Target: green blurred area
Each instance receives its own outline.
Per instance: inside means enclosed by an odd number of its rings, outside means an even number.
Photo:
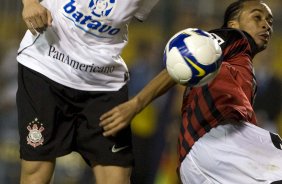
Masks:
[[[138,61],[146,61],[151,75],[144,82],[143,86],[141,84],[135,88],[140,90],[151,77],[163,68],[162,55],[164,47],[168,39],[175,33],[182,29],[190,27],[195,27],[207,30],[220,27],[223,19],[223,14],[226,7],[232,0],[161,0],[146,22],[141,23],[134,20],[129,27],[129,42],[124,50],[123,57],[130,69],[138,72]],[[178,184],[176,169],[178,163],[176,152],[177,136],[180,120],[180,112],[181,100],[183,87],[176,87],[173,92],[166,95],[157,100],[135,118],[132,124],[133,133],[135,134],[137,142],[136,150],[139,152],[145,151],[137,156],[136,166],[140,166],[138,172],[135,177],[144,179],[143,184]],[[1,0],[0,11],[0,148],[1,152],[0,157],[0,183],[11,184],[18,183],[20,167],[19,165],[18,142],[16,113],[15,100],[17,68],[16,56],[18,47],[26,29],[25,25],[21,17],[21,12],[22,6],[21,1],[11,0]],[[274,16],[274,34],[271,43],[266,51],[258,55],[255,59],[255,68],[262,73],[262,84],[258,85],[264,86],[263,82],[266,77],[273,77],[279,81],[278,85],[282,85],[282,11],[281,13],[282,5],[281,0],[268,0],[267,2],[272,9]],[[59,159],[56,171],[54,183],[62,184],[67,183],[82,183],[86,184],[92,182],[90,172],[78,154],[74,153]],[[278,132],[282,135],[282,125],[281,94],[278,94],[279,98],[268,95],[262,106],[258,108],[259,121],[264,122],[262,126]],[[278,92],[273,89],[268,88],[263,92],[266,94],[274,94]],[[267,110],[272,111],[279,111],[270,119]],[[135,95],[137,91],[132,90],[131,95]],[[169,118],[162,118],[167,113]],[[133,86],[138,83],[133,80]],[[278,106],[273,104],[275,101]],[[149,73],[143,73],[144,76]]]

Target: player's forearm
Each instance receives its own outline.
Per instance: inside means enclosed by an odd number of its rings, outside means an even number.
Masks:
[[[170,77],[165,69],[151,81],[131,100],[134,100],[136,102],[137,106],[137,111],[139,112],[143,109],[156,98],[162,95],[166,92],[172,87],[176,84],[174,80]]]

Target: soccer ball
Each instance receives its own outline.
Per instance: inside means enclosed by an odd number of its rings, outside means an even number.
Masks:
[[[216,75],[220,67],[222,56],[222,52],[221,48],[215,38],[209,33],[203,30],[196,28],[189,28],[181,31],[177,33],[170,39],[166,45],[164,53],[164,60],[166,68],[170,76],[178,83],[183,85],[194,86],[202,86],[206,84],[213,79]]]

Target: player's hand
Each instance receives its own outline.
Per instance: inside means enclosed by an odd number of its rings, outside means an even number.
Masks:
[[[25,22],[28,28],[31,32],[34,36],[35,35],[38,33],[43,33],[43,31],[45,31],[48,26],[51,26],[52,22],[52,17],[50,11],[40,4],[39,2],[35,1],[25,1],[24,4],[22,14],[23,19]]]
[[[99,125],[103,127],[104,131],[103,135],[106,136],[113,136],[119,131],[124,128],[128,126],[132,119],[137,113],[137,106],[138,104],[133,100],[129,100],[131,101],[126,102],[115,107],[109,111],[103,114],[100,118],[100,123]]]

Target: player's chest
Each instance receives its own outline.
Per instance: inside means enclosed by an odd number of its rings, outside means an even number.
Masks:
[[[60,11],[66,18],[70,19],[77,24],[81,24],[82,26],[90,22],[94,23],[94,26],[100,23],[105,23],[113,25],[119,25],[127,22],[131,20],[143,0],[63,0],[60,5]]]

